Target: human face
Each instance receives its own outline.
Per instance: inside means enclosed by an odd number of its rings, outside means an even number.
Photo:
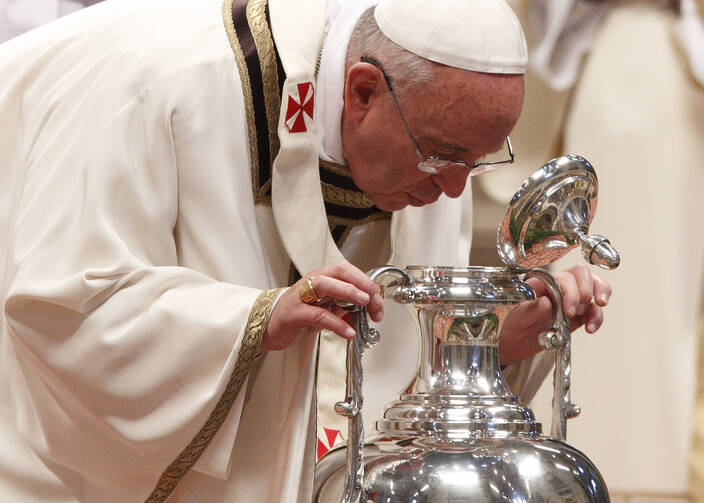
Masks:
[[[416,140],[405,118],[400,104],[394,92],[391,80],[381,63],[371,58],[362,57],[361,61],[370,63],[380,69],[389,89],[392,100],[398,112],[402,122],[411,142],[415,149],[419,159],[417,167],[420,171],[432,174],[436,174],[449,169],[464,168],[468,169],[470,176],[475,176],[479,174],[491,171],[501,166],[513,163],[514,156],[510,139],[507,137],[506,141],[508,157],[503,160],[482,162],[469,165],[460,160],[447,159],[425,155],[422,149]]]
[[[420,206],[434,202],[443,192],[450,197],[458,197],[464,189],[470,169],[478,159],[501,148],[518,118],[522,104],[524,80],[522,75],[501,75],[470,72],[439,65],[434,69],[432,82],[426,86],[420,86],[407,92],[402,104],[407,123],[423,152],[430,156],[463,161],[468,166],[449,169],[434,174],[419,171],[417,153],[390,96],[390,92],[380,69],[368,63],[358,63],[349,67],[345,89],[345,105],[342,124],[343,144],[354,181],[360,189],[367,193],[377,206],[386,210],[398,210],[408,205]]]

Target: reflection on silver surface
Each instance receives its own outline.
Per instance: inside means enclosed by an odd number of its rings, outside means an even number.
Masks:
[[[506,264],[530,268],[544,266],[554,262],[576,246],[581,245],[585,259],[590,263],[609,269],[617,267],[620,261],[618,253],[606,238],[596,235],[591,237],[587,233],[598,204],[598,181],[593,167],[586,159],[575,155],[566,155],[550,161],[526,179],[510,201],[507,213],[501,223],[497,238],[497,248],[502,259]]]
[[[385,297],[407,305],[414,316],[421,339],[419,364],[416,375],[397,400],[389,404],[375,426],[379,436],[365,443],[362,428],[362,352],[376,342],[380,335],[367,325],[365,309],[352,306],[349,320],[358,334],[347,346],[347,398],[335,405],[337,411],[349,418],[348,445],[325,454],[316,468],[314,503],[452,503],[466,502],[609,503],[608,490],[598,471],[585,455],[565,443],[567,419],[579,415],[579,407],[571,402],[571,338],[569,321],[564,312],[560,287],[548,271],[535,267],[553,262],[580,243],[586,261],[610,269],[619,265],[619,255],[603,236],[587,234],[597,203],[597,178],[591,165],[579,156],[567,156],[549,162],[525,181],[512,200],[498,233],[497,248],[508,268],[419,266],[402,269],[386,266],[371,271],[369,276],[382,286]],[[555,366],[551,438],[544,435],[530,408],[520,403],[503,380],[498,355],[499,335],[508,313],[521,302],[536,298],[532,289],[524,280],[536,277],[546,284],[554,306],[552,327],[538,339],[543,348],[555,352]]]
[[[365,456],[367,470],[362,501],[378,503],[461,503],[495,503],[500,502],[523,503],[608,502],[609,498],[603,480],[591,462],[579,451],[560,441],[549,439],[475,439],[459,445],[427,445],[421,440],[395,439],[380,437],[366,445]],[[340,501],[339,485],[335,483],[340,474],[328,469],[327,477],[314,501],[324,503]],[[342,468],[339,450],[329,454],[325,460]]]
[[[501,268],[459,267],[410,267],[374,275],[379,280],[385,280],[385,296],[408,305],[415,317],[421,337],[420,360],[416,375],[399,399],[389,404],[376,426],[379,437],[363,444],[359,426],[362,417],[348,414],[350,425],[347,447],[330,451],[318,464],[313,499],[316,503],[403,502],[542,502],[609,503],[605,484],[594,465],[581,453],[560,440],[541,436],[542,429],[530,408],[520,403],[503,380],[499,363],[498,347],[500,330],[509,312],[520,302],[535,298],[532,288],[521,280],[528,275],[549,274],[543,270],[512,271]],[[569,400],[569,363],[559,359],[553,432],[564,433],[564,424],[573,407]],[[348,403],[361,403],[361,390],[360,343],[348,364],[348,386]],[[557,329],[569,348],[569,333],[564,334]],[[569,355],[562,343],[558,355]],[[394,279],[390,281],[382,276],[393,271]],[[557,315],[556,324],[565,321]]]

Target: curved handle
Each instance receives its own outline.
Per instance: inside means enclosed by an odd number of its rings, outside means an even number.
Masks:
[[[363,424],[361,412],[363,403],[362,389],[363,373],[361,356],[364,350],[376,344],[380,337],[379,331],[369,327],[366,307],[353,306],[348,315],[348,323],[354,328],[356,333],[355,337],[347,342],[346,368],[347,372],[346,383],[346,400],[335,403],[335,412],[348,418],[347,467],[344,492],[342,503],[361,503],[362,485],[364,473],[364,462],[363,458],[364,438]],[[379,281],[384,274],[391,276],[396,280],[400,280],[402,285],[412,285],[414,280],[402,269],[391,266],[381,266],[368,272],[369,277],[384,287],[394,283],[383,283]]]
[[[564,313],[561,289],[554,278],[547,270],[537,268],[528,270],[525,277],[536,277],[545,283],[555,303],[554,310],[553,323],[550,331],[540,335],[540,343],[545,349],[556,350],[553,388],[553,411],[551,435],[560,440],[566,440],[566,425],[567,419],[578,416],[580,412],[580,407],[571,402],[570,392],[571,378],[571,332],[568,318]]]

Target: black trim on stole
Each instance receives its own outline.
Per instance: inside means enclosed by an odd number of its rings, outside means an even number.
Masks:
[[[283,87],[285,79],[286,74],[281,60],[278,51],[275,46],[275,57],[277,66],[277,70],[279,77],[279,91],[280,95],[283,95]],[[268,2],[267,4],[266,11],[266,15],[267,23],[271,30],[271,24],[270,15],[268,7]]]
[[[263,81],[257,49],[248,22],[246,12],[248,0],[234,0],[232,7],[232,14],[234,26],[245,60],[250,82],[257,135],[257,144],[259,172],[259,191],[271,178],[271,170],[272,158],[268,136],[268,122],[265,105],[263,87]],[[271,185],[264,193],[271,198]],[[268,25],[270,23],[267,4],[266,9]],[[284,86],[281,80],[279,84],[280,89]]]
[[[259,170],[257,191],[271,199],[271,181],[273,160],[279,151],[273,151],[269,141],[269,127],[265,104],[263,76],[256,45],[246,15],[248,0],[234,0],[232,7],[233,24],[244,56],[252,92],[252,100],[255,123]],[[373,218],[388,219],[392,215],[371,204],[367,207],[344,206],[325,200],[324,203],[331,233],[336,244],[341,246],[350,228],[368,221]],[[355,184],[351,176],[325,169],[321,166],[320,171],[321,183],[361,194],[364,194]],[[278,74],[278,87],[282,97],[285,78],[285,72],[278,52],[275,47],[275,55]],[[267,23],[271,32],[271,23],[268,4],[265,9]],[[291,278],[301,278],[297,271],[293,270]]]
[[[320,173],[321,182],[323,182],[340,188],[358,192],[361,192],[357,187],[351,177],[339,174],[329,170],[321,168]]]

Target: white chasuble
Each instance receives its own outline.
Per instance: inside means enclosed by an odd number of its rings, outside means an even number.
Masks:
[[[0,501],[124,502],[128,501],[211,502],[258,501],[277,503],[309,500],[315,457],[314,377],[317,340],[302,338],[287,350],[271,352],[254,361],[269,314],[294,265],[300,273],[343,259],[337,245],[363,269],[387,260],[389,250],[397,263],[467,263],[469,200],[444,198],[430,207],[398,212],[391,223],[355,187],[349,186],[344,168],[317,163],[315,121],[307,115],[307,100],[314,87],[314,69],[323,34],[324,2],[308,1],[289,7],[280,1],[222,2],[218,0],[121,0],[98,4],[0,45],[0,235],[3,364],[0,368]],[[259,72],[280,72],[281,87],[254,83],[236,23],[260,34],[245,41],[261,56]],[[395,360],[386,370],[401,376],[409,364]],[[374,403],[374,388],[368,394],[368,404]]]
[[[313,472],[304,458],[312,392],[315,340],[301,340],[288,350],[264,356],[251,383],[246,371],[254,356],[263,324],[277,294],[260,295],[287,284],[290,263],[275,229],[271,209],[254,205],[243,89],[223,23],[220,1],[129,1],[100,3],[0,46],[0,141],[3,153],[0,220],[3,306],[0,429],[0,501],[144,502],[166,474],[168,483],[180,476],[173,461],[190,457],[212,434],[216,436],[168,501],[234,501],[261,495],[260,501],[297,501],[303,471]],[[205,429],[213,419],[222,423],[217,433]]]

